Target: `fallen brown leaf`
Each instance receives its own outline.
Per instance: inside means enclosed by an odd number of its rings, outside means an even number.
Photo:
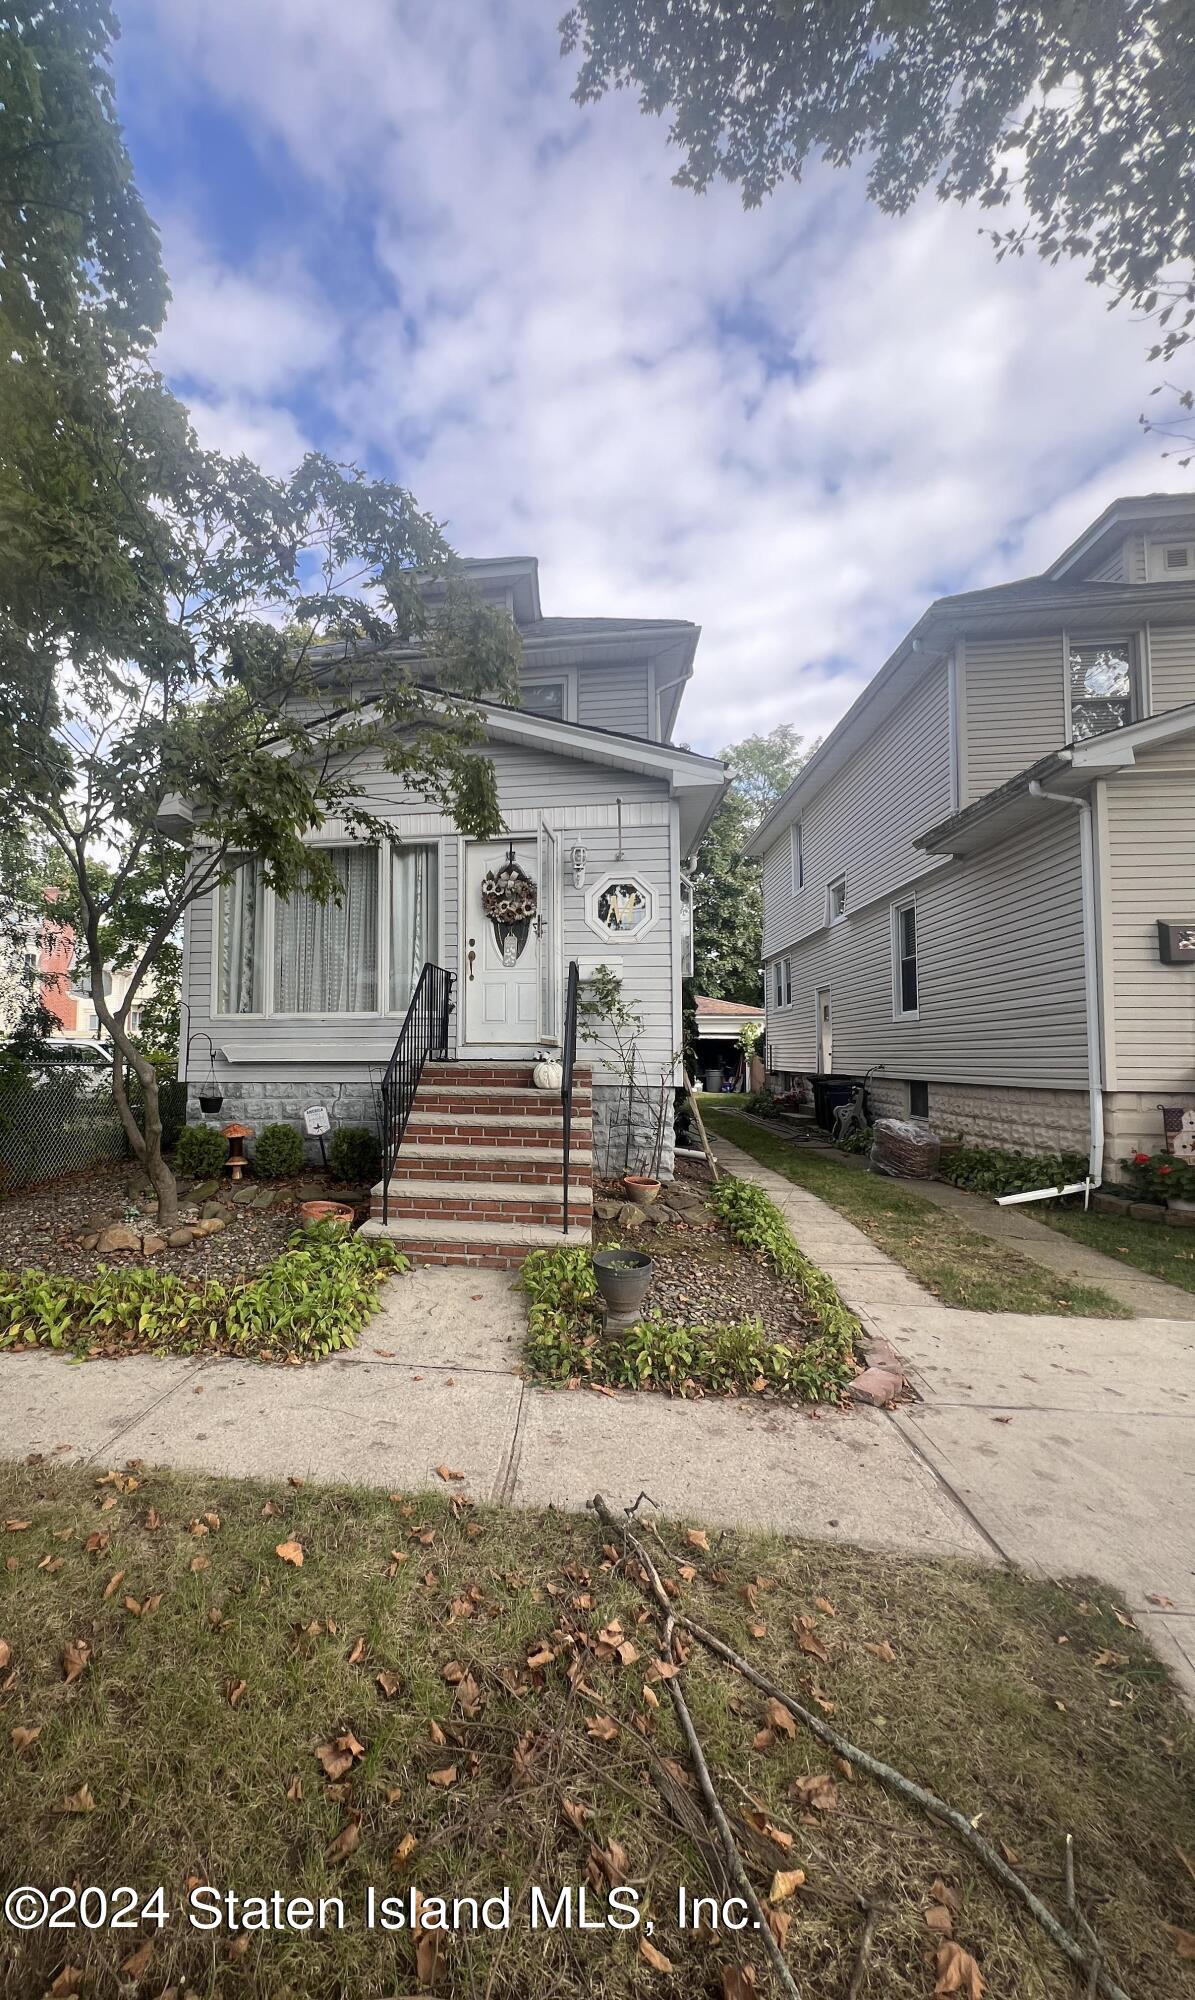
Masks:
[[[14,1751],[19,1755],[25,1755],[31,1750],[42,1732],[40,1727],[27,1728],[22,1726],[14,1726],[10,1733],[10,1738]]]
[[[360,1837],[359,1828],[355,1821],[349,1821],[328,1845],[325,1851],[325,1858],[331,1863],[338,1863],[348,1858],[358,1846]]]
[[[435,1469],[438,1477],[446,1483],[463,1481],[465,1477],[464,1473],[452,1469],[444,1464],[439,1464]]]
[[[391,1699],[400,1692],[401,1683],[398,1675],[388,1670],[381,1670],[375,1677],[376,1684],[384,1697]]]
[[[707,1531],[700,1529],[687,1529],[685,1537],[686,1542],[690,1547],[703,1552],[709,1552],[710,1546]]]
[[[767,1722],[773,1730],[790,1737],[796,1737],[796,1724],[790,1712],[782,1702],[774,1698],[768,1701],[766,1712]]]
[[[65,1799],[60,1809],[63,1813],[72,1814],[86,1813],[95,1809],[95,1802],[88,1785],[84,1783],[76,1793]]]
[[[304,1559],[304,1553],[301,1545],[296,1541],[288,1541],[277,1545],[275,1553],[284,1562],[296,1567],[302,1567]]]
[[[790,1794],[801,1799],[805,1804],[816,1810],[825,1811],[833,1809],[837,1802],[837,1788],[835,1780],[826,1773],[797,1777],[790,1786]]]
[[[1173,1941],[1176,1954],[1182,1960],[1195,1960],[1195,1933],[1177,1926],[1166,1923],[1162,1926]]]
[[[935,1996],[962,1995],[965,2000],[983,2000],[985,1985],[978,1963],[971,1954],[955,1941],[947,1941],[937,1948],[934,1961],[937,1978],[934,1990]]]
[[[429,1774],[429,1782],[443,1789],[448,1789],[456,1783],[458,1778],[458,1768],[456,1764],[452,1764]]]
[[[54,2000],[69,2000],[69,1996],[78,1995],[82,1989],[84,1974],[82,1968],[66,1964],[51,1984],[49,1991]]]
[[[671,1961],[666,1955],[651,1944],[645,1937],[640,1943],[640,1955],[656,1971],[670,1975],[674,1969]]]
[[[415,1851],[418,1845],[416,1836],[409,1831],[397,1845],[392,1856],[392,1866],[397,1868],[405,1863]]]
[[[303,1798],[303,1790],[301,1777],[297,1772],[292,1778],[286,1790],[286,1800],[291,1803],[301,1803]]]
[[[788,1871],[778,1871],[774,1874],[768,1894],[768,1901],[774,1904],[787,1900],[806,1880],[805,1872],[799,1869]]]
[[[141,1979],[148,1967],[154,1951],[154,1939],[146,1939],[125,1959],[121,1963],[120,1969],[125,1978],[134,1980]]]
[[[618,1737],[620,1732],[617,1724],[608,1715],[593,1715],[586,1718],[586,1731],[591,1738],[605,1742],[614,1742]]]
[[[64,1677],[68,1685],[80,1678],[88,1666],[91,1656],[91,1646],[85,1639],[79,1638],[67,1642],[63,1649],[62,1661]]]
[[[864,1649],[882,1661],[893,1664],[897,1659],[897,1654],[887,1639],[877,1642],[863,1642]]]
[[[248,1683],[243,1680],[230,1680],[226,1685],[226,1693],[229,1704],[233,1709],[237,1708],[248,1690]]]
[[[10,1663],[12,1656],[11,1645],[6,1641],[0,1638],[0,1670],[7,1668]]]

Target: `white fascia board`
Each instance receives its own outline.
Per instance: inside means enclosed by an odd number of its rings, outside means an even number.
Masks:
[[[1188,705],[1143,718],[1139,721],[1071,746],[1061,754],[1068,757],[1075,769],[1101,769],[1133,765],[1135,751],[1195,734],[1195,704]]]

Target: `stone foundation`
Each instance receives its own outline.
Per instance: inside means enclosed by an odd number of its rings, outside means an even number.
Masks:
[[[309,1107],[322,1104],[329,1112],[332,1132],[343,1126],[365,1126],[378,1137],[380,1130],[377,1098],[370,1081],[303,1082],[281,1079],[257,1082],[220,1078],[223,1101],[219,1114],[205,1114],[199,1109],[199,1084],[189,1084],[187,1121],[221,1127],[233,1121],[247,1124],[258,1134],[267,1124],[284,1123],[303,1133],[302,1113]],[[304,1136],[305,1157],[313,1164],[321,1163],[319,1141]]]
[[[1089,1144],[1088,1101],[1087,1092],[928,1082],[928,1121],[941,1139],[961,1138],[968,1143],[1031,1153],[1070,1151],[1086,1155]],[[878,1115],[902,1117],[910,1116],[910,1095],[908,1082],[877,1075],[869,1088]]]
[[[661,1094],[660,1088],[636,1087],[628,1110],[628,1087],[605,1085],[595,1079],[593,1090],[594,1172],[604,1177],[648,1171],[654,1149]],[[661,1181],[670,1181],[673,1176],[675,1148],[673,1121],[673,1091],[670,1085],[665,1090],[663,1145],[659,1171]],[[631,1129],[628,1160],[628,1115]]]

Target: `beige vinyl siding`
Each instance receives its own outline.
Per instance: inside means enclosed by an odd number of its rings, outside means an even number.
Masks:
[[[827,883],[841,875],[846,876],[848,909],[858,909],[940,864],[912,846],[915,836],[949,813],[952,803],[948,670],[943,662],[929,671],[884,725],[828,783],[801,814],[804,887],[795,897],[792,890],[790,833],[787,826],[764,858],[764,955],[773,954],[824,926]]]
[[[1047,1088],[1087,1086],[1082,917],[1078,814],[1042,805],[1042,824],[988,852],[949,864],[914,885],[917,912],[919,1019],[893,1019],[891,904],[886,901],[792,949],[793,1008],[776,1011],[768,986],[767,1043],[769,1068],[812,1071],[816,1063],[815,996],[818,987],[831,986],[834,1072],[856,1074],[882,1062],[889,1078]]]
[[[967,639],[964,660],[966,744],[964,762],[968,803],[997,787],[1066,741],[1063,644],[1061,632],[1035,638]]]
[[[1107,887],[1104,904],[1109,922],[1113,989],[1110,1028],[1116,1089],[1123,1091],[1191,1093],[1195,1088],[1195,968],[1167,966],[1160,962],[1156,920],[1195,924],[1195,758],[1188,772],[1149,772],[1144,759],[1138,769],[1120,774],[1105,786]],[[1173,750],[1157,751],[1157,762],[1171,762]]]
[[[1124,582],[1126,573],[1125,560],[1126,546],[1122,541],[1101,564],[1090,572],[1087,580],[1094,582]]]
[[[583,724],[646,737],[655,735],[649,717],[647,664],[595,665],[578,669],[577,720]]]
[[[1157,714],[1195,702],[1195,629],[1187,627],[1160,627],[1155,625],[1149,628],[1150,695],[1151,713]]]
[[[666,781],[585,763],[518,746],[490,744],[503,813],[511,833],[534,835],[542,817],[562,835],[563,957],[590,961],[621,960],[626,989],[641,1009],[646,1027],[639,1054],[650,1067],[664,1064],[677,1044],[679,1025],[674,1004],[673,922],[677,864],[672,829],[675,812]],[[193,1030],[236,1052],[230,1076],[254,1077],[283,1063],[288,1076],[361,1076],[363,1068],[384,1066],[393,1050],[399,1023],[395,1015],[346,1021],[335,1016],[306,1019],[212,1017],[214,895],[207,895],[191,908],[186,929],[187,993]],[[440,841],[441,963],[458,973],[460,839],[447,817],[410,792],[373,757],[365,804],[395,822],[402,839]],[[600,937],[584,920],[588,893],[598,877],[617,868],[640,875],[657,895],[658,921],[642,939],[613,942]],[[586,848],[586,889],[573,888],[568,852],[577,841]],[[618,838],[616,797],[622,799],[623,861],[617,864]],[[588,1048],[580,1058],[603,1068],[603,1058]]]

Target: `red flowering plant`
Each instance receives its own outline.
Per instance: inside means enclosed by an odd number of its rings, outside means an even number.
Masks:
[[[1125,1179],[1134,1195],[1139,1199],[1160,1202],[1171,1200],[1195,1200],[1195,1165],[1164,1152],[1151,1153],[1137,1151],[1121,1161]]]

